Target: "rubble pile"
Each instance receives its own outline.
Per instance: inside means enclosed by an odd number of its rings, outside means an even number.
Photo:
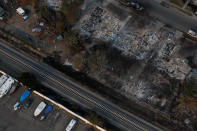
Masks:
[[[149,31],[145,33],[142,39],[143,39],[144,43],[146,43],[146,45],[146,47],[149,48],[154,44],[156,44],[157,43],[159,39],[156,32],[152,32],[151,30],[151,32]],[[149,45],[151,46],[147,46],[147,45]]]
[[[123,23],[110,12],[100,7],[96,7],[90,11],[90,13],[82,18],[80,26],[81,28],[81,33],[82,35],[86,35],[93,38],[94,39],[99,39],[103,41],[112,42],[114,47],[118,48],[118,49],[122,50],[122,53],[127,56],[135,56],[138,60],[146,59],[146,60],[150,58],[152,52],[151,51],[159,41],[159,37],[156,32],[151,31],[149,30],[144,33],[142,35],[138,33],[138,34],[134,31],[120,30]]]
[[[102,23],[99,24],[101,25],[99,25],[97,30],[93,33],[93,36],[98,39],[102,39],[104,41],[109,41],[114,39],[115,38],[115,34],[117,34],[120,30],[121,25],[121,21],[117,18],[113,16],[110,12],[106,12],[104,16],[102,18]]]
[[[133,33],[121,33],[117,34],[116,40],[115,38],[114,41],[114,46],[123,51],[123,54],[127,56],[134,56],[139,60],[146,59],[146,60],[150,58],[152,52],[151,51],[154,47],[155,49],[155,45],[159,40],[158,35],[157,37],[156,32],[147,32],[141,37],[137,36],[137,34]]]
[[[114,16],[109,12],[105,10],[100,7],[96,7],[86,16],[84,16],[84,17],[81,24],[81,34],[84,35],[90,36],[94,39],[99,39],[103,41],[109,41],[114,39],[115,35],[116,34],[120,31],[121,23],[119,19]]]
[[[164,60],[165,61],[169,61],[170,57],[172,54],[174,50],[175,44],[173,40],[169,39],[165,41],[165,43],[161,49],[158,54],[158,57]]]
[[[140,46],[139,46],[141,42],[141,41],[137,36],[135,33],[131,33],[121,32],[123,33],[115,34],[114,33],[113,42],[113,46],[119,49],[123,52],[124,55],[129,56],[133,55],[137,57],[139,59],[143,59],[143,55],[144,56],[142,51],[137,50],[140,49]]]
[[[146,100],[149,96],[150,98],[151,91],[151,87],[149,83],[141,80],[137,81],[136,83],[136,81],[134,82],[128,81],[124,81],[121,89],[123,89],[121,90],[129,94],[134,96],[139,99],[144,100]]]
[[[94,39],[112,43],[112,46],[116,47],[117,49],[121,50],[122,54],[128,57],[134,58],[143,66],[136,65],[132,65],[128,72],[130,71],[127,76],[117,78],[121,83],[121,91],[128,96],[133,96],[138,99],[143,100],[150,103],[154,105],[159,105],[160,107],[164,107],[168,99],[167,95],[164,90],[165,90],[169,90],[163,86],[165,84],[169,84],[168,78],[171,77],[175,79],[183,80],[191,69],[186,60],[177,54],[180,47],[176,42],[177,37],[174,29],[170,29],[166,27],[160,23],[155,23],[152,21],[145,22],[144,20],[139,17],[133,16],[126,22],[120,20],[112,13],[108,10],[104,8],[100,7],[95,7],[86,14],[80,21],[79,25],[80,29],[80,33],[89,37],[94,40]],[[152,72],[144,71],[147,69],[152,69]],[[140,25],[139,29],[139,24],[143,24],[143,29]],[[167,73],[169,77],[165,77]],[[153,74],[154,70],[157,73]],[[163,91],[160,90],[164,87]],[[161,93],[160,96],[157,94]]]
[[[45,2],[47,5],[49,7],[57,11],[59,11],[62,7],[62,0],[45,0]]]
[[[187,74],[190,72],[191,68],[187,63],[187,60],[182,58],[174,57],[172,58],[167,61],[163,59],[155,59],[155,65],[158,69],[163,71],[167,73],[170,77],[182,80],[184,80]]]
[[[81,24],[81,34],[84,35],[91,36],[93,32],[97,30],[99,25],[102,21],[102,17],[105,12],[105,10],[99,7],[95,7],[97,8],[92,9],[92,11],[88,14],[85,16],[84,17]]]

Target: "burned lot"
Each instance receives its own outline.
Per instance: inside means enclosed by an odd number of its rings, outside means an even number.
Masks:
[[[157,121],[159,116],[162,115],[171,122],[187,127],[184,121],[188,116],[181,110],[187,108],[190,113],[192,109],[187,107],[182,102],[184,101],[181,96],[184,89],[184,84],[190,71],[195,71],[196,63],[196,46],[187,46],[194,42],[184,38],[183,34],[175,29],[164,24],[145,14],[137,12],[132,9],[124,8],[118,3],[112,0],[100,1],[93,1],[85,0],[79,4],[80,11],[80,17],[69,22],[64,20],[69,19],[67,12],[63,21],[70,26],[62,26],[61,18],[56,24],[45,21],[45,27],[43,31],[39,32],[32,32],[33,24],[39,25],[39,20],[31,23],[27,21],[23,24],[27,24],[23,31],[32,35],[42,43],[41,50],[45,52],[48,56],[44,61],[71,76],[79,80],[83,83],[91,85],[90,89],[108,98],[113,98],[113,102],[120,104],[119,106],[124,107],[133,113],[138,112],[140,117],[147,113],[150,118],[153,111],[155,113],[150,120]],[[21,22],[14,22],[17,16],[13,16],[7,23],[21,29]],[[100,82],[98,89],[93,85],[94,81]],[[63,37],[60,43],[56,40],[59,34]],[[178,115],[174,118],[174,114],[179,114],[180,112],[184,113],[180,119]],[[32,11],[32,18],[37,17],[36,12]],[[137,103],[136,107],[131,107],[132,103]],[[116,96],[112,96],[111,92],[115,92]],[[141,108],[147,109],[143,112]],[[195,110],[192,114],[196,114]],[[135,108],[135,110],[129,109]],[[37,37],[42,37],[41,39]]]

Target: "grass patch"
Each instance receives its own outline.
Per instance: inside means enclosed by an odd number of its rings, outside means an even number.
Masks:
[[[170,0],[168,1],[180,7],[183,7],[184,6],[184,2],[181,0]]]
[[[66,17],[68,21],[72,24],[77,22],[80,15],[80,7],[83,2],[83,0],[75,0],[72,2],[71,2],[68,0],[64,0],[62,6],[61,11]]]

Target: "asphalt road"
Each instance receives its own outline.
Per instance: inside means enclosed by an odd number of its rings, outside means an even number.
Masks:
[[[197,28],[197,18],[191,17],[181,13],[176,10],[171,8],[167,8],[163,6],[162,6],[155,0],[137,0],[145,9],[145,10],[149,15],[154,17],[161,21],[162,22],[166,24],[170,25],[183,32],[188,32],[189,29],[193,28]]]
[[[108,118],[112,123],[117,125],[127,131],[148,130],[155,131],[160,129],[145,121],[137,117],[136,116],[121,109],[120,108],[104,99],[82,87],[81,85],[75,83],[62,73],[51,67],[45,64],[18,52],[11,48],[1,42],[0,43],[0,59],[4,59],[8,62],[10,63],[14,63],[13,67],[17,68],[21,68],[24,71],[31,71],[38,75],[42,81],[43,84],[48,85],[48,87],[52,89],[61,95],[70,98],[76,102],[93,109],[97,112],[98,112],[103,116]]]

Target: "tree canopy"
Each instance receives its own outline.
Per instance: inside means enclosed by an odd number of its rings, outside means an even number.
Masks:
[[[24,72],[26,73],[22,73],[19,77],[18,80],[21,82],[26,86],[31,89],[36,89],[39,85],[39,84],[35,76],[32,74],[28,72]]]

